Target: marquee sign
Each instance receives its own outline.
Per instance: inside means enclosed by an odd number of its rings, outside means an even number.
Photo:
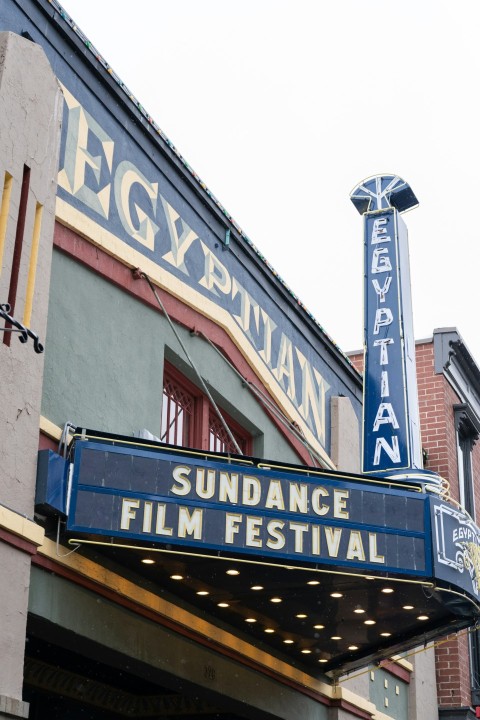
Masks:
[[[73,441],[73,463],[48,450],[39,452],[36,506],[43,514],[63,514],[69,538],[157,549],[258,560],[274,564],[302,567],[424,581],[444,590],[445,603],[454,598],[454,612],[471,613],[480,599],[480,530],[469,516],[434,494],[425,492],[414,484],[402,486],[376,478],[244,458],[197,452],[120,437],[84,432]]]
[[[423,465],[421,452],[415,360],[415,349],[411,303],[407,229],[398,211],[417,205],[416,199],[408,185],[397,176],[377,176],[358,186],[352,193],[352,200],[364,217],[365,279],[365,369],[363,423],[363,471],[370,474],[395,470],[421,469]]]
[[[426,506],[426,496],[415,492],[399,492],[378,485],[362,483],[359,477],[315,472],[301,472],[294,467],[282,469],[202,457],[176,451],[114,445],[97,441],[76,441],[67,525],[68,532],[100,535],[140,542],[165,544],[201,551],[210,550],[259,556],[296,563],[314,563],[423,576],[431,573],[429,545],[429,516]]]

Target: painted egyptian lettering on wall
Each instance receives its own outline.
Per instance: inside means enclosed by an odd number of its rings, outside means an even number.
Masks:
[[[178,184],[173,184],[165,172],[145,154],[119,124],[86,92],[83,104],[64,87],[66,104],[59,176],[60,215],[69,215],[70,208],[85,217],[94,240],[127,262],[137,260],[160,272],[165,288],[175,291],[207,316],[224,317],[235,341],[242,343],[244,353],[266,372],[269,386],[282,395],[308,436],[327,450],[329,443],[329,395],[349,394],[347,389],[276,303],[260,278],[256,277],[234,251],[223,252],[220,229],[209,227],[208,221]],[[87,101],[96,109],[86,108]]]

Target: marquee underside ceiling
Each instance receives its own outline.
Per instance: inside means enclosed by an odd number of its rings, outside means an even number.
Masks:
[[[188,610],[235,633],[260,648],[315,676],[330,673],[340,675],[447,635],[472,623],[471,614],[458,596],[424,581],[405,579],[347,574],[327,569],[277,566],[257,558],[254,562],[222,557],[197,557],[179,552],[158,552],[147,547],[141,550],[108,546],[88,546],[87,552],[122,567],[130,577],[165,599],[184,605]]]

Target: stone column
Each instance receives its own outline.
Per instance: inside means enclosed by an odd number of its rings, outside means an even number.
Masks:
[[[13,33],[5,32],[0,34],[0,304],[3,314],[0,318],[0,574],[0,718],[28,718],[28,704],[22,701],[24,654],[31,558],[42,541],[43,531],[33,520],[43,363],[42,344],[45,339],[54,221],[57,169],[63,97],[42,47]]]

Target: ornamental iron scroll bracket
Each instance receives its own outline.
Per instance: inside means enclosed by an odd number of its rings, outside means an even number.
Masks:
[[[0,332],[10,332],[19,333],[19,339],[21,343],[27,343],[29,336],[33,341],[34,349],[36,353],[41,354],[44,350],[44,346],[40,341],[38,335],[30,329],[26,327],[20,322],[10,315],[11,309],[9,303],[0,304],[0,317],[4,319],[7,323],[14,327],[8,327],[0,328]]]
[[[401,213],[418,206],[419,202],[410,186],[401,178],[397,175],[389,174],[381,174],[368,178],[357,185],[350,194],[350,199],[360,214],[362,215],[367,212],[378,211],[390,207],[394,207]]]

